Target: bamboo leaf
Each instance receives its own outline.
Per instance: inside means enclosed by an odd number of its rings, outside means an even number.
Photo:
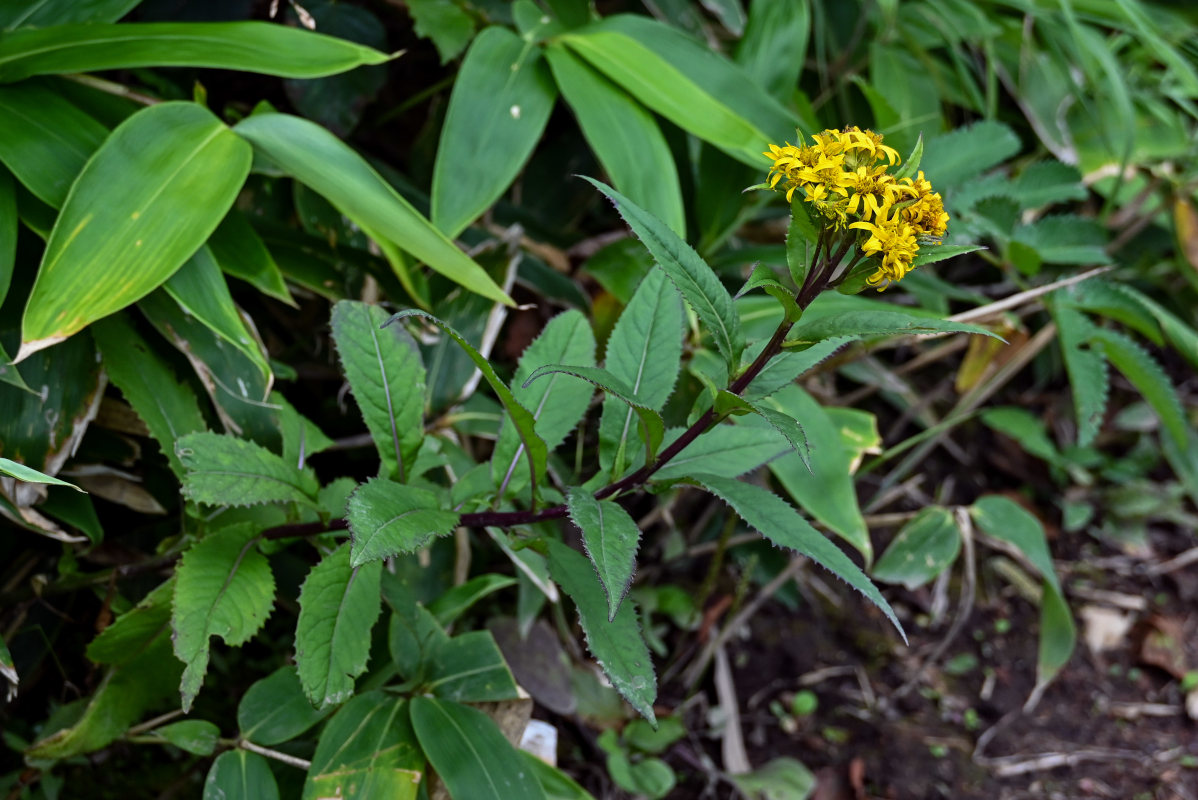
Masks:
[[[76,0],[8,0],[0,10],[0,29],[11,30],[21,27],[39,27],[76,22],[114,22],[138,4],[141,0],[90,0],[83,2]]]
[[[296,303],[290,294],[280,268],[258,234],[240,211],[233,209],[220,224],[209,239],[207,244],[220,267],[226,274],[245,281],[266,294],[294,307]]]
[[[9,459],[0,457],[0,474],[6,475],[26,483],[47,484],[68,487],[84,493],[84,490],[73,484],[48,475]]]
[[[315,709],[305,695],[294,667],[288,665],[253,683],[241,698],[237,712],[238,728],[242,737],[257,744],[268,746],[285,742],[303,733],[327,716],[328,710]]]
[[[607,597],[609,622],[613,621],[631,585],[641,533],[634,520],[623,508],[613,501],[606,502],[598,500],[585,489],[571,488],[566,492],[570,519],[582,531],[584,544]]]
[[[425,770],[425,763],[410,722],[408,700],[378,691],[371,691],[355,697],[339,710],[322,731],[303,789],[303,800],[320,800],[324,798],[407,800],[416,800]]]
[[[203,800],[278,800],[280,796],[275,778],[266,759],[260,755],[239,748],[226,751],[216,758],[209,770],[204,785]]]
[[[431,654],[430,663],[431,668],[424,683],[425,690],[442,699],[470,703],[512,700],[519,697],[520,691],[490,631],[471,631],[441,642]]]

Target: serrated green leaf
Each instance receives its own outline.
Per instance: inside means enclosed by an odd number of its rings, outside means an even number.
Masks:
[[[984,120],[929,139],[925,146],[924,169],[930,181],[940,191],[963,184],[1016,154],[1020,148],[1019,139],[1007,125],[989,120]]]
[[[17,359],[67,338],[87,325],[142,298],[168,278],[198,249],[228,211],[249,170],[252,150],[208,110],[192,103],[168,102],[143,109],[118,126],[87,163],[72,186],[48,240],[42,262],[22,319],[22,344]],[[12,41],[7,36],[0,44],[0,52]]]
[[[858,340],[857,335],[846,335],[826,339],[803,350],[787,350],[772,358],[743,392],[742,396],[751,402],[757,402],[791,383],[848,344]],[[753,355],[753,347],[748,354]]]
[[[423,416],[425,385],[425,370],[416,344],[402,327],[382,328],[390,315],[380,307],[343,299],[334,306],[332,314],[332,331],[339,358],[363,417],[375,443],[383,465],[382,474],[404,484],[423,439]]]
[[[428,697],[414,697],[411,702],[411,723],[422,750],[447,787],[450,796],[475,800],[510,800],[517,798],[532,800],[546,800],[538,781],[524,765],[517,752],[487,715],[473,708]]]
[[[1093,328],[1089,339],[1107,358],[1140,392],[1159,416],[1166,431],[1180,448],[1186,445],[1189,426],[1180,398],[1164,370],[1150,353],[1126,335],[1110,328]]]
[[[755,289],[760,288],[780,303],[783,309],[785,322],[795,322],[801,317],[802,311],[798,306],[795,299],[795,291],[781,284],[771,269],[763,264],[758,264],[754,268],[749,278],[736,295],[736,299]]]
[[[213,763],[208,772],[204,786],[203,800],[279,800],[279,793],[277,784],[268,762],[263,756],[240,749],[233,749],[221,754]]]
[[[176,445],[176,452],[187,474],[183,481],[183,491],[191,499],[201,503],[225,506],[245,506],[274,502],[294,502],[313,506],[320,487],[310,469],[301,470],[267,450],[253,443],[236,437],[207,432],[189,434],[179,439]]]
[[[717,408],[740,408],[758,415],[787,440],[795,451],[810,468],[810,448],[803,426],[789,415],[770,406],[752,402],[722,389],[717,396]]]
[[[151,734],[159,737],[189,753],[202,756],[209,756],[214,752],[221,730],[213,723],[206,720],[184,720],[154,729]]]
[[[418,316],[428,320],[438,327],[454,341],[468,356],[494,391],[508,414],[508,418],[514,426],[524,447],[534,481],[544,474],[549,450],[545,443],[536,433],[534,416],[517,401],[509,388],[498,376],[489,362],[464,337],[445,322],[430,314],[418,309],[409,309],[395,314],[387,320],[387,326],[411,316]]]
[[[631,585],[641,533],[635,521],[623,508],[613,501],[599,501],[587,490],[573,487],[567,490],[567,504],[570,520],[582,531],[584,545],[607,596],[609,622],[613,621]]]
[[[92,325],[90,331],[102,355],[105,369],[109,377],[145,424],[163,452],[177,477],[184,478],[185,471],[176,451],[177,440],[183,435],[205,430],[207,426],[203,418],[195,394],[151,348],[130,323],[126,315],[114,315]]]
[[[540,138],[556,100],[557,90],[539,47],[530,47],[520,36],[499,25],[487,27],[473,40],[454,82],[437,151],[432,181],[431,216],[434,225],[454,239],[501,196],[520,172]]]
[[[660,221],[615,190],[599,181],[582,176],[611,200],[623,218],[649,250],[671,281],[696,312],[730,366],[737,364],[743,345],[740,321],[730,295],[713,271],[690,246]]]
[[[437,494],[426,489],[399,484],[377,477],[358,487],[350,498],[347,507],[347,518],[352,537],[350,564],[355,567],[393,555],[414,552],[422,548],[433,538],[450,533],[457,524],[459,513],[442,509]]]
[[[1012,194],[1022,208],[1039,208],[1047,205],[1069,201],[1078,201],[1086,199],[1088,192],[1082,181],[1082,175],[1076,167],[1053,160],[1048,160],[1032,164],[1023,169],[1011,184]]]
[[[424,690],[442,699],[468,703],[510,700],[519,697],[519,689],[490,631],[472,631],[441,642],[430,656],[431,666],[423,685]]]
[[[0,457],[0,474],[9,476],[23,482],[53,485],[68,487],[80,492],[85,491],[73,484],[45,474],[9,459]]]
[[[1102,353],[1090,347],[1089,342],[1094,326],[1082,313],[1073,308],[1054,303],[1053,316],[1058,328],[1058,335],[1065,365],[1072,391],[1078,428],[1077,439],[1078,446],[1085,447],[1092,443],[1100,429],[1104,418],[1108,395],[1107,363]]]
[[[253,115],[237,124],[233,130],[252,144],[254,149],[291,176],[327,199],[338,211],[364,228],[395,243],[437,272],[468,289],[490,299],[510,305],[512,301],[487,273],[400,195],[360,156],[324,128],[308,120],[284,114],[262,113]]]
[[[87,647],[86,654],[91,661],[102,664],[119,665],[139,655],[162,633],[169,630],[175,586],[175,578],[171,577],[150,592],[133,608],[122,614],[98,635]]]
[[[617,690],[643,717],[656,724],[653,706],[656,695],[656,682],[651,657],[637,622],[636,610],[632,602],[623,603],[613,620],[608,619],[608,602],[603,589],[586,557],[561,542],[550,540],[548,544],[550,574],[575,603],[589,649]]]
[[[890,583],[899,583],[912,590],[930,582],[953,563],[961,549],[961,537],[951,511],[939,506],[930,506],[922,510],[902,527],[872,569],[871,574],[875,580]]]
[[[1044,217],[1015,229],[1015,240],[1033,249],[1044,263],[1076,265],[1081,266],[1108,264],[1111,260],[1105,249],[1108,237],[1105,228],[1094,220],[1074,215],[1058,215]]]
[[[523,385],[536,368],[546,364],[562,363],[593,366],[595,357],[595,339],[589,322],[580,311],[569,310],[552,318],[539,335],[522,354],[511,382],[513,396],[524,407],[530,410],[535,420],[535,430],[550,451],[556,448],[584,417],[593,393],[590,387],[559,375],[526,387]],[[491,461],[491,473],[494,485],[517,493],[527,482],[527,466],[524,461],[524,450],[518,433],[512,424],[506,423],[501,427]]]
[[[561,44],[551,42],[544,52],[556,82],[574,113],[587,143],[617,188],[663,221],[680,236],[685,236],[686,229],[682,195],[677,169],[668,145],[653,115],[622,90]]]
[[[894,612],[867,576],[839,549],[826,537],[815,529],[791,506],[772,492],[755,485],[712,475],[697,474],[692,478],[696,483],[725,502],[749,525],[775,544],[791,549],[810,558],[860,592],[888,617],[906,641],[906,636]]]
[[[729,478],[735,478],[791,451],[790,444],[770,426],[763,421],[764,428],[741,425],[721,424],[709,430],[689,444],[676,456],[653,474],[654,480],[669,480],[684,479],[695,473],[713,474]],[[683,431],[680,427],[668,430],[664,443],[669,446]]]
[[[897,311],[845,311],[845,312],[800,320],[787,336],[786,347],[798,344],[814,344],[836,337],[853,336],[865,338],[934,333],[969,333],[989,336],[1004,341],[1001,337],[986,328],[966,323],[960,323]]]
[[[949,259],[961,255],[986,249],[985,247],[978,245],[944,245],[927,244],[921,245],[912,262],[913,268],[927,265]]]
[[[303,800],[319,800],[323,798],[416,800],[425,771],[425,764],[409,719],[408,700],[373,690],[353,698],[340,709],[323,730],[304,785]]]
[[[354,569],[350,563],[350,546],[344,545],[323,558],[309,573],[301,589],[299,599],[300,610],[296,632],[296,664],[301,683],[307,696],[314,706],[322,709],[340,703],[353,693],[355,678],[365,672],[370,646],[370,632],[381,610],[380,583],[381,561],[370,562]]]
[[[253,683],[242,697],[237,709],[237,721],[241,737],[258,744],[268,746],[281,743],[300,735],[323,719],[331,709],[315,709],[305,695],[294,666],[283,666],[268,676]]]
[[[339,73],[360,65],[385,63],[393,57],[341,39],[278,24],[254,21],[231,22],[186,22],[54,25],[43,28],[27,28],[7,33],[0,45],[0,82],[14,82],[34,75],[85,72],[143,67],[203,67],[229,69],[295,78],[312,78]]]
[[[252,523],[241,523],[208,535],[190,548],[183,556],[178,567],[173,603],[172,622],[174,653],[185,666],[180,688],[183,711],[188,712],[202,685],[208,664],[210,639],[214,634],[231,646],[239,646],[249,640],[263,625],[273,606],[275,587],[273,575],[266,557],[257,549],[258,535],[257,526]]]
[[[503,575],[489,573],[477,576],[462,584],[450,588],[428,604],[428,609],[441,625],[450,626],[464,613],[477,602],[495,592],[517,584],[516,579]]]

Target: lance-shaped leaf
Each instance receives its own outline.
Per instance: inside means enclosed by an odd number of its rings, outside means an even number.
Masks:
[[[589,649],[620,694],[641,714],[652,723],[657,724],[653,708],[657,687],[650,654],[637,622],[636,611],[632,602],[622,604],[614,618],[608,620],[608,601],[592,567],[584,556],[563,543],[551,540],[547,542],[549,549],[549,566],[552,577],[575,603]]]
[[[11,30],[20,27],[36,26],[41,27],[77,22],[88,22],[93,23],[114,22],[138,4],[139,0],[90,0],[86,3],[75,0],[9,0],[0,9],[0,29]]]
[[[431,217],[434,224],[453,239],[500,197],[520,172],[542,134],[558,92],[539,48],[531,46],[515,33],[501,26],[489,26],[473,40],[455,80],[437,150],[432,183]]]
[[[775,544],[791,549],[810,558],[860,592],[880,609],[892,622],[906,641],[906,636],[894,612],[868,577],[838,548],[826,537],[814,528],[791,506],[782,499],[768,490],[755,485],[730,479],[707,475],[694,475],[693,480],[726,503],[749,525]]]
[[[171,276],[204,242],[227,212],[250,169],[251,149],[208,111],[197,104],[173,102],[145,108],[122,123],[93,156],[74,183],[53,228],[22,320],[22,344],[17,359],[61,341],[92,322],[139,300]]]
[[[528,386],[544,376],[557,373],[566,374],[588,382],[602,389],[612,397],[624,404],[640,418],[646,453],[646,463],[651,461],[664,436],[664,423],[660,414],[639,397],[627,384],[605,369],[596,367],[587,367],[567,365],[545,365],[534,371],[525,382],[524,386]]]
[[[19,215],[16,197],[16,185],[10,172],[0,166],[0,304],[6,299],[15,268],[19,229]],[[15,377],[16,385],[21,386],[19,374],[8,368],[9,359],[0,346],[0,381],[12,383]]]
[[[791,451],[791,445],[771,427],[725,424],[713,427],[686,446],[682,451],[654,473],[654,480],[669,480],[684,479],[695,473],[713,474],[733,478],[749,472]],[[683,433],[683,428],[670,428],[665,439],[667,446]]]
[[[208,663],[210,638],[215,635],[235,647],[249,640],[263,625],[273,605],[275,585],[267,558],[257,549],[257,527],[251,523],[242,523],[207,535],[185,553],[177,569],[172,618],[174,653],[185,665],[180,688],[183,711],[188,712],[203,682]]]
[[[788,385],[848,344],[856,341],[858,337],[851,335],[847,335],[824,340],[803,350],[791,350],[785,351],[771,359],[743,392],[741,396],[754,403],[769,396]],[[755,356],[754,348],[750,347],[747,356]]]
[[[281,270],[259,235],[240,211],[233,209],[220,224],[209,239],[207,244],[221,269],[227,274],[245,281],[261,291],[291,306],[297,306],[285,283]]]
[[[418,696],[411,700],[411,722],[417,738],[424,753],[445,784],[451,797],[475,800],[510,800],[517,798],[532,800],[545,800],[546,796],[537,779],[525,766],[516,750],[507,740],[491,718],[480,711],[457,703]]]
[[[19,463],[6,458],[0,457],[0,475],[5,475],[27,483],[47,484],[68,487],[83,492],[84,490],[75,485],[57,478],[50,476]]]
[[[545,48],[545,55],[565,99],[573,111],[588,144],[617,188],[663,221],[680,236],[686,236],[685,216],[677,168],[665,138],[652,114],[620,88],[560,44],[552,43]]]
[[[988,336],[1004,341],[1000,336],[983,327],[898,311],[872,311],[845,311],[802,320],[791,330],[786,341],[786,347],[804,344],[815,344],[828,339],[847,336],[866,338],[935,333],[970,333]]]
[[[377,690],[356,696],[339,710],[322,731],[303,789],[302,800],[320,800],[324,798],[385,798],[389,800],[416,800],[425,768],[425,760],[418,746],[409,717],[407,700]]]
[[[383,474],[401,482],[406,481],[423,439],[422,421],[425,389],[425,370],[416,344],[401,326],[383,327],[389,315],[380,306],[345,300],[337,303],[332,311],[332,329],[334,342],[352,391],[378,450],[383,467]]]
[[[429,660],[430,670],[424,681],[425,691],[443,699],[461,702],[486,702],[518,699],[520,691],[490,631],[471,631],[439,643]]]
[[[475,365],[496,394],[518,434],[528,460],[533,484],[533,494],[535,498],[535,481],[544,474],[548,456],[548,447],[535,431],[535,417],[519,403],[505,383],[501,380],[485,357],[459,333],[446,323],[434,316],[418,309],[409,309],[398,313],[387,320],[387,326],[410,316],[419,316],[428,320],[437,326],[463,350]]]
[[[353,693],[354,679],[365,671],[371,643],[370,632],[381,611],[380,580],[381,562],[375,561],[356,568],[350,565],[350,549],[347,543],[323,558],[310,572],[301,589],[299,600],[300,610],[296,633],[296,660],[298,673],[306,695],[315,707],[322,709],[342,702]]]
[[[594,366],[595,340],[588,319],[578,310],[569,310],[552,318],[541,333],[523,353],[512,379],[513,395],[521,405],[530,410],[535,420],[535,429],[550,451],[556,448],[585,415],[594,389],[559,374],[526,387],[522,385],[537,367],[547,364],[564,363]],[[502,426],[492,456],[492,480],[502,493],[506,490],[517,491],[527,483],[526,466],[522,468],[524,451],[517,430],[508,422]]]
[[[587,553],[602,584],[608,603],[608,621],[613,621],[631,585],[635,564],[635,558],[641,533],[632,517],[614,501],[599,501],[587,490],[574,487],[567,490],[567,504],[570,518],[582,533]]]
[[[272,113],[255,114],[239,123],[233,130],[253,145],[255,149],[286,173],[323,196],[343,214],[363,227],[394,242],[436,271],[473,292],[509,305],[513,302],[487,273],[390,186],[366,161],[330,132],[315,123],[294,116]]]
[[[805,432],[801,424],[788,414],[766,404],[756,403],[722,389],[716,397],[715,408],[722,413],[754,413],[766,421],[771,427],[785,438],[810,470],[810,446]]]
[[[429,603],[427,607],[441,625],[450,626],[466,611],[477,602],[490,594],[516,584],[518,580],[505,575],[489,573],[477,576],[464,583],[447,590]]]
[[[739,318],[733,305],[731,296],[712,270],[691,247],[661,221],[606,184],[583,177],[611,200],[619,212],[698,315],[729,365],[737,365],[743,346]]]
[[[6,34],[0,44],[0,83],[14,82],[35,75],[165,66],[220,68],[294,78],[314,78],[339,73],[361,65],[384,63],[393,57],[352,42],[278,24],[250,21],[245,22],[77,24],[22,29]]]
[[[187,384],[179,381],[170,366],[157,355],[129,322],[126,315],[118,313],[93,325],[90,330],[103,358],[104,367],[109,377],[145,424],[165,455],[177,477],[182,478],[185,472],[176,452],[176,444],[180,436],[207,429],[195,395]]]
[[[1090,340],[1107,358],[1139,391],[1160,418],[1165,431],[1178,447],[1185,448],[1190,427],[1180,399],[1168,376],[1158,362],[1141,346],[1125,334],[1112,329],[1093,327]]]
[[[71,186],[89,158],[101,145],[109,133],[107,128],[43,82],[30,81],[19,84],[0,87],[0,159],[35,196],[54,208],[61,208]]]
[[[679,371],[682,352],[683,306],[677,291],[661,269],[651,269],[641,281],[615,325],[606,345],[605,368],[630,388],[650,409],[661,410],[673,391]],[[599,428],[600,466],[617,477],[623,473],[629,441],[634,432],[636,408],[613,398],[607,398],[604,403]]]
[[[927,244],[920,247],[912,262],[912,268],[929,265],[961,255],[986,249],[985,247],[977,245],[941,245]]]
[[[1073,396],[1077,427],[1077,444],[1082,447],[1090,445],[1101,429],[1107,405],[1109,385],[1107,370],[1107,361],[1102,352],[1089,346],[1089,340],[1096,326],[1081,312],[1074,307],[1054,303],[1053,316],[1057,325],[1062,354]]]
[[[302,470],[256,444],[236,437],[207,432],[198,432],[179,438],[175,450],[188,474],[183,483],[184,493],[194,501],[212,505],[245,506],[274,502],[294,502],[313,506],[320,486],[310,468]]]
[[[242,697],[237,709],[237,722],[241,736],[257,744],[269,746],[287,741],[301,734],[322,720],[328,714],[327,710],[315,709],[305,696],[297,674],[292,666],[286,665],[252,684]]]
[[[400,553],[414,552],[422,548],[433,538],[451,532],[458,520],[458,513],[441,509],[436,493],[418,487],[398,484],[379,477],[359,486],[350,498],[347,509],[348,522],[352,535],[350,563],[352,567]]]
[[[203,800],[279,800],[279,792],[276,780],[267,760],[260,755],[237,747],[223,753],[214,760],[207,774],[204,785]]]
[[[3,677],[9,684],[6,690],[6,700],[11,703],[17,694],[19,683],[19,676],[16,670],[14,662],[8,647],[4,640],[0,638],[0,677]]]

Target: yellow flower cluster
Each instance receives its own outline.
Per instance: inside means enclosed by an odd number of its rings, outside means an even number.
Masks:
[[[815,145],[772,145],[764,155],[773,161],[767,181],[769,188],[784,192],[789,203],[798,189],[834,230],[859,229],[866,233],[859,246],[865,255],[875,259],[877,270],[868,280],[870,285],[882,285],[899,280],[910,270],[920,241],[937,240],[945,234],[948,220],[941,197],[920,171],[915,179],[909,177],[897,178],[888,170],[901,162],[898,152],[883,143],[883,136],[850,125],[843,130],[827,130],[811,136]]]

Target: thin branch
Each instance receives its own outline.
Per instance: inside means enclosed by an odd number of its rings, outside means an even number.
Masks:
[[[237,741],[237,747],[281,762],[306,771],[311,767],[311,762],[279,751],[257,745],[247,740],[242,739]]]

